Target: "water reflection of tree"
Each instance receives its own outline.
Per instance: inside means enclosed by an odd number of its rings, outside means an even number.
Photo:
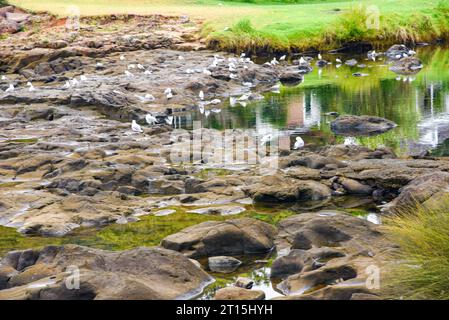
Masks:
[[[305,76],[305,82],[294,88],[288,87],[282,88],[280,94],[269,93],[263,101],[249,103],[246,107],[240,106],[226,108],[219,114],[212,114],[206,121],[207,126],[218,129],[233,128],[251,128],[256,126],[256,118],[278,129],[289,129],[318,130],[326,135],[330,135],[329,121],[333,120],[324,114],[333,111],[341,114],[374,115],[390,119],[398,124],[398,128],[380,136],[358,139],[361,144],[372,146],[387,145],[397,150],[408,148],[408,144],[417,140],[422,133],[417,126],[424,121],[432,121],[432,117],[449,111],[449,50],[442,48],[429,48],[418,49],[418,56],[426,67],[411,80],[395,74],[389,70],[385,62],[374,62],[362,61],[368,66],[364,69],[352,68],[344,66],[338,69],[333,66],[326,67],[319,76],[316,68],[312,73]],[[356,70],[370,74],[366,77],[356,77],[352,75]]]

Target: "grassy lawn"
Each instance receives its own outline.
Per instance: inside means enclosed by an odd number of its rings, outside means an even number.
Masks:
[[[269,2],[264,0],[229,1],[203,0],[158,0],[154,1],[142,0],[50,0],[46,1],[26,0],[9,0],[11,4],[35,11],[48,11],[60,16],[67,15],[69,6],[74,5],[78,7],[81,14],[86,16],[119,13],[185,15],[204,21],[203,35],[208,38],[209,43],[216,48],[236,51],[257,48],[283,51],[291,49],[304,49],[313,47],[327,49],[347,41],[357,40],[398,41],[426,41],[449,34],[449,7],[442,0],[380,0],[336,1],[314,0],[274,0]],[[367,13],[365,9],[375,5],[380,13],[380,30],[366,29]],[[439,5],[444,6],[443,10],[434,9]]]

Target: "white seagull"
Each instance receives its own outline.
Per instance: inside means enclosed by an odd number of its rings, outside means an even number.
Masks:
[[[164,92],[164,95],[165,93],[167,99],[171,99],[173,96],[173,94],[171,88],[166,88]]]
[[[140,128],[142,127],[138,124],[137,123],[135,120],[132,120],[132,122],[131,127],[132,131],[140,133],[141,133],[144,131]]]
[[[145,117],[146,122],[150,125],[152,125],[156,123],[157,121],[156,117],[152,116],[151,114],[147,114]]]
[[[305,144],[302,138],[298,136],[297,138],[296,136],[296,141],[293,147],[294,150],[304,147],[304,143]]]
[[[204,100],[204,93],[205,92],[201,91],[199,93],[199,98],[202,100]]]
[[[10,86],[5,90],[6,93],[11,92],[15,91],[13,90],[15,89],[13,84],[8,85]]]
[[[145,94],[145,96],[135,95],[135,97],[137,97],[142,103],[146,103],[155,101],[155,97],[153,95],[149,94]]]
[[[169,125],[172,125],[173,123],[173,121],[174,117],[172,116],[168,116],[165,118],[165,122]]]
[[[29,89],[30,92],[35,90],[35,88],[31,82],[27,82],[27,87],[28,85]]]
[[[267,135],[262,136],[260,140],[260,144],[263,145],[264,145],[268,142],[272,140],[273,138],[271,134],[267,134]]]

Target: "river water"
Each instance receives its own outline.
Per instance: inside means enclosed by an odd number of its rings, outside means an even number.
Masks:
[[[293,143],[295,136],[300,135],[308,146],[342,143],[346,140],[373,148],[380,146],[390,147],[399,154],[418,154],[429,149],[436,155],[446,155],[449,150],[449,76],[449,49],[442,47],[429,46],[416,48],[418,58],[422,60],[424,67],[418,74],[409,76],[399,75],[389,70],[389,64],[381,57],[373,61],[367,59],[366,55],[347,56],[339,54],[322,56],[333,64],[322,68],[314,67],[313,72],[304,76],[304,82],[294,87],[281,87],[278,93],[267,94],[263,100],[247,103],[245,107],[237,103],[234,107],[229,105],[219,113],[203,113],[199,111],[180,116],[175,122],[184,128],[191,129],[193,121],[201,121],[204,128],[227,129],[248,128],[264,131],[275,129],[287,134]],[[330,129],[330,122],[335,119],[334,112],[339,114],[379,116],[394,121],[399,127],[380,135],[369,137],[343,137],[334,135]],[[350,67],[344,64],[339,67],[335,61],[337,57],[343,61],[354,58],[358,61],[358,66]],[[366,74],[362,77],[352,76],[356,72]]]

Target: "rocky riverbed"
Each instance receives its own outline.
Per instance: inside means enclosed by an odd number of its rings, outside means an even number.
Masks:
[[[281,56],[259,65],[246,56],[206,50],[197,35],[197,27],[185,17],[153,17],[121,16],[83,19],[77,32],[67,30],[66,21],[44,16],[34,27],[0,41],[0,48],[0,225],[13,228],[25,235],[39,237],[66,237],[78,230],[103,227],[112,224],[131,224],[148,216],[166,218],[180,208],[188,213],[212,218],[164,237],[156,247],[116,251],[101,250],[75,245],[63,245],[8,252],[0,262],[0,299],[168,299],[197,297],[213,280],[208,262],[215,271],[230,265],[238,267],[239,263],[228,259],[264,255],[270,256],[271,275],[284,299],[377,299],[381,293],[365,286],[369,266],[383,267],[385,256],[396,248],[383,237],[382,227],[328,206],[335,200],[347,196],[381,205],[385,214],[402,211],[418,205],[433,206],[447,193],[449,182],[449,160],[422,155],[417,157],[399,157],[387,146],[376,149],[350,144],[293,150],[294,139],[276,155],[277,167],[263,170],[265,164],[245,162],[255,150],[249,150],[240,163],[230,162],[214,167],[210,147],[223,131],[205,127],[179,138],[177,116],[198,109],[205,113],[219,113],[228,103],[241,105],[264,98],[263,93],[279,90],[279,82],[296,85],[312,67],[312,61],[288,61]],[[366,135],[390,130],[397,125],[383,118],[349,116],[337,118],[332,124],[333,131],[363,131]],[[288,205],[301,205],[307,212],[269,223],[244,214],[258,205]],[[243,280],[233,286],[218,290],[217,297],[224,299],[261,299],[265,296]],[[80,269],[81,290],[68,290],[65,284],[69,275],[67,268],[74,265]],[[180,162],[173,161],[173,154],[190,146],[197,134],[203,144]],[[133,119],[140,125],[139,131],[130,125]]]

